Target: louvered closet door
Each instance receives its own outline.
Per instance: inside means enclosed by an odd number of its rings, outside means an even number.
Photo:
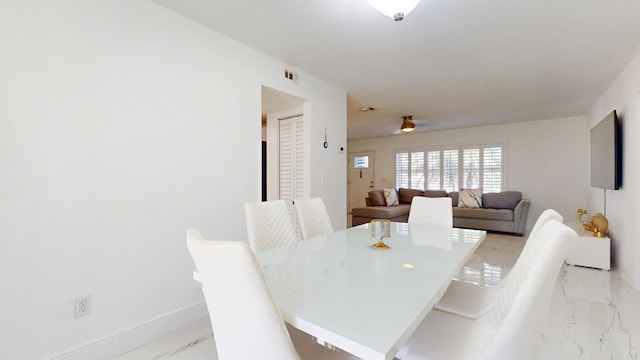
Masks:
[[[301,238],[297,223],[293,201],[297,198],[305,198],[306,190],[304,186],[304,168],[305,164],[304,141],[304,134],[303,119],[301,115],[290,119],[279,120],[280,132],[279,176],[279,198],[287,202],[291,218],[296,227],[297,238]]]

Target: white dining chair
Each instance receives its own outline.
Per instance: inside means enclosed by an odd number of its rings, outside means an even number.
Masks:
[[[508,281],[521,282],[521,278],[530,268],[531,263],[541,238],[538,234],[543,224],[552,219],[562,223],[563,218],[559,213],[552,209],[546,209],[538,218],[535,223],[525,245],[514,266],[508,275],[497,285],[493,287],[481,286],[463,281],[452,281],[443,296],[436,305],[435,309],[457,315],[466,317],[472,319],[478,318],[489,310],[498,297],[499,293]]]
[[[412,200],[408,220],[408,224],[418,223],[437,226],[453,227],[452,200],[450,197],[438,197],[432,198],[428,197],[416,196]]]
[[[201,279],[203,292],[208,309],[219,359],[299,359],[298,355],[276,305],[273,300],[253,253],[245,242],[237,241],[205,241],[196,229],[187,229],[187,245]]]
[[[213,332],[218,359],[264,359],[268,360],[309,359],[355,360],[353,356],[339,349],[331,349],[321,345],[312,336],[285,324],[277,307],[254,254],[245,241],[217,241],[205,240],[196,229],[188,229],[186,235],[188,248],[199,274]]]
[[[539,231],[539,245],[534,253],[530,268],[520,282],[508,281],[489,311],[475,320],[439,311],[431,311],[419,325],[396,357],[403,360],[422,359],[436,360],[441,359],[476,359],[487,360],[536,359],[537,342],[540,338],[552,294],[561,266],[577,238],[575,231],[555,220],[549,220],[542,225]]]
[[[246,225],[248,233],[249,244],[254,252],[261,251],[293,243],[296,241],[295,229],[287,206],[284,200],[269,201],[250,203],[245,203]]]
[[[300,228],[302,239],[307,239],[330,233],[334,231],[327,211],[324,203],[321,198],[315,198],[311,199],[302,199],[294,200],[298,221]]]

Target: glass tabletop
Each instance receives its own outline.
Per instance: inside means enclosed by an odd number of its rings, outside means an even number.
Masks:
[[[383,240],[391,249],[379,250],[371,247],[378,239],[372,239],[368,224],[362,225],[256,254],[261,265],[273,296],[285,321],[319,339],[365,359],[391,359],[442,295],[453,277],[485,237],[486,231],[451,228],[445,228],[403,223],[391,223],[391,237]]]

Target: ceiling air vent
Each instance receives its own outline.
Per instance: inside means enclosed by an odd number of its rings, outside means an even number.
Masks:
[[[284,75],[285,79],[295,82],[297,81],[297,74],[292,71],[285,69],[284,71]]]

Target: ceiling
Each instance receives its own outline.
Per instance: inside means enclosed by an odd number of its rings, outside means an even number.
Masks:
[[[403,115],[414,115],[418,131],[425,131],[583,115],[640,50],[640,0],[546,0],[524,1],[489,0],[423,0],[403,21],[395,22],[379,13],[364,0],[252,0],[232,1],[210,0],[155,0],[159,3],[236,40],[346,90],[348,95],[348,139],[366,138],[391,135],[398,132]],[[374,107],[376,111],[361,112],[362,107]]]

